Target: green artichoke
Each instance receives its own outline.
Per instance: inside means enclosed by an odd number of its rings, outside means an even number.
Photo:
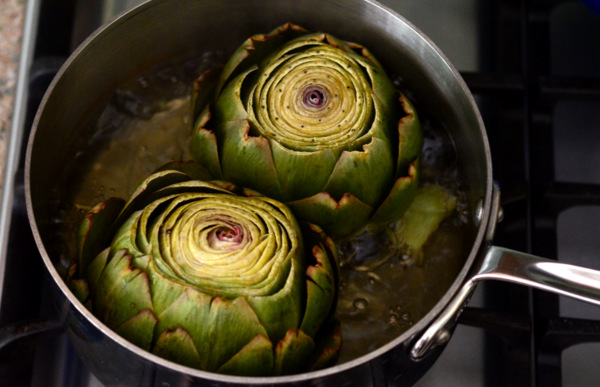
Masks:
[[[316,226],[297,222],[289,209],[279,202],[227,183],[200,181],[181,171],[165,169],[148,177],[127,202],[115,197],[93,207],[85,217],[80,230],[79,261],[70,268],[69,283],[75,294],[96,316],[117,333],[140,347],[166,359],[207,371],[240,375],[276,375],[296,373],[327,366],[335,362],[340,348],[339,324],[332,316],[336,307],[338,279],[337,254],[333,242]]]
[[[194,127],[191,146],[193,157],[215,177],[251,188],[287,204],[299,218],[321,226],[335,240],[355,233],[368,223],[390,222],[399,218],[411,202],[418,186],[419,158],[423,141],[421,127],[415,110],[406,96],[397,91],[377,59],[363,46],[343,41],[325,33],[309,33],[301,27],[288,23],[265,35],[257,35],[250,38],[238,48],[220,73],[206,72],[195,83],[192,106]]]

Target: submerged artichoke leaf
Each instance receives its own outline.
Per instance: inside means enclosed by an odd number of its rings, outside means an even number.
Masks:
[[[225,374],[247,376],[268,376],[273,374],[273,361],[274,355],[272,341],[263,335],[258,335],[253,339],[229,360],[218,369],[217,372]]]
[[[340,321],[333,317],[324,324],[315,339],[316,347],[313,353],[314,356],[309,363],[311,364],[309,371],[317,370],[326,368],[334,365],[338,360],[342,345],[342,329]]]
[[[394,224],[394,232],[400,246],[413,256],[418,264],[422,263],[422,249],[428,239],[446,217],[456,209],[457,203],[456,197],[446,188],[439,185],[431,184],[419,189],[413,201],[410,205],[401,219]]]
[[[302,372],[307,368],[306,360],[313,352],[315,348],[315,343],[312,338],[300,330],[294,329],[290,329],[282,340],[278,342],[275,348],[274,371],[275,375],[283,375],[294,374]]]

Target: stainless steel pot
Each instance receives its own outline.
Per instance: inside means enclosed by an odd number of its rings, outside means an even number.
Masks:
[[[26,189],[27,209],[35,238],[45,264],[56,285],[56,297],[65,307],[67,324],[72,342],[93,373],[107,385],[283,385],[369,385],[381,375],[394,376],[386,381],[392,385],[411,385],[427,370],[451,335],[457,317],[478,282],[485,279],[505,280],[556,292],[600,305],[600,273],[551,261],[491,245],[495,224],[501,216],[498,188],[493,184],[490,153],[484,126],[472,96],[459,74],[432,42],[399,15],[372,0],[153,0],[138,6],[95,33],[76,50],[62,68],[51,85],[36,116],[26,155]],[[84,307],[70,292],[57,268],[60,257],[48,248],[52,243],[54,188],[68,157],[63,149],[71,149],[87,117],[103,106],[119,84],[146,68],[183,53],[221,50],[230,53],[247,37],[259,32],[267,32],[289,20],[315,31],[319,30],[367,45],[386,67],[401,75],[405,86],[420,105],[435,113],[449,131],[459,156],[459,167],[469,185],[466,195],[469,211],[474,217],[470,230],[471,247],[467,253],[463,266],[448,290],[428,313],[403,334],[380,348],[361,357],[324,370],[298,375],[267,378],[245,378],[213,374],[185,367],[154,356],[130,344],[110,330]]]

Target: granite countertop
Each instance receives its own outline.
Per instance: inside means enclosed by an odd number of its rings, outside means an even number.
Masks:
[[[4,176],[6,153],[9,133],[11,125],[14,100],[21,47],[21,41],[23,33],[23,26],[26,0],[0,0],[0,190]]]

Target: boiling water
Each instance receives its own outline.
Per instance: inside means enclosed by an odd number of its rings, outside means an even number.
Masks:
[[[212,53],[204,56],[149,72],[122,86],[115,94],[100,116],[93,120],[80,138],[73,159],[56,189],[58,207],[56,249],[61,257],[62,270],[66,270],[70,261],[76,257],[76,232],[83,215],[93,205],[111,196],[128,197],[141,181],[158,167],[170,161],[190,159],[189,144],[191,133],[189,97],[192,80],[206,69],[222,64],[223,56]],[[415,264],[410,257],[399,254],[385,233],[374,235],[365,233],[340,244],[341,269],[339,298],[337,314],[343,325],[343,347],[340,362],[353,359],[381,346],[403,333],[431,309],[447,290],[461,268],[465,258],[467,221],[453,145],[443,129],[431,119],[422,117],[425,131],[425,142],[423,150],[423,180],[446,186],[458,195],[459,208],[451,218],[445,220],[425,246],[423,264]]]

